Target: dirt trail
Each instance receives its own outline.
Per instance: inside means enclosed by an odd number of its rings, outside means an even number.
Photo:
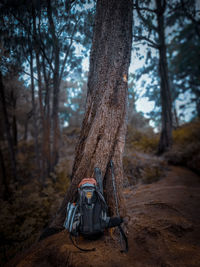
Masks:
[[[64,231],[47,239],[42,242],[35,245],[28,251],[14,259],[8,266],[28,267],[81,266],[105,266],[103,267],[111,266],[116,267],[120,266],[149,267],[180,267],[200,267],[200,177],[188,170],[183,168],[170,166],[165,178],[155,183],[147,185],[139,185],[135,188],[129,187],[124,190],[127,206],[129,212],[130,220],[128,226],[129,252],[126,254],[120,253],[120,246],[110,238],[105,236],[100,240],[91,242],[78,239],[79,246],[90,248],[97,247],[96,251],[87,253],[80,252],[76,248],[72,246],[68,238],[68,234]]]

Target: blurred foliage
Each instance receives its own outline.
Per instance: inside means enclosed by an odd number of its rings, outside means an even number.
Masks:
[[[200,140],[200,120],[198,119],[197,119],[192,122],[185,124],[180,127],[173,132],[174,143],[177,145],[184,146],[193,143],[198,143]]]
[[[131,184],[132,185],[136,185],[142,183],[148,184],[157,181],[164,176],[168,163],[170,164],[181,165],[190,169],[200,174],[200,120],[198,119],[194,120],[179,127],[173,131],[173,137],[174,141],[172,149],[164,154],[163,159],[156,156],[158,140],[159,140],[159,135],[154,133],[152,129],[148,124],[148,120],[144,119],[140,114],[135,114],[135,117],[131,124],[128,125],[126,141],[125,154],[123,160],[124,170],[126,179],[125,185]]]
[[[136,185],[142,183],[147,184],[152,183],[157,181],[164,176],[164,172],[167,166],[165,161],[155,156],[158,147],[159,135],[154,133],[153,128],[149,124],[149,120],[145,118],[141,113],[134,112],[129,120],[129,123],[127,129],[126,143],[125,150],[125,154],[123,158],[123,163],[126,180],[125,181],[125,186],[129,184],[132,185]]]
[[[45,186],[43,186],[37,175],[35,165],[33,149],[33,141],[28,142],[20,142],[18,148],[18,163],[20,176],[19,177],[19,181],[14,183],[10,179],[9,187],[11,194],[11,198],[7,201],[0,199],[0,207],[1,211],[0,216],[0,237],[1,241],[0,250],[0,261],[2,264],[6,262],[18,252],[30,247],[35,242],[36,242],[41,232],[47,225],[59,207],[66,191],[69,185],[69,174],[68,166],[64,160],[58,164],[55,173],[52,173],[46,180]]]
[[[137,129],[131,128],[133,127],[128,126],[128,130],[127,141],[131,149],[132,148],[143,152],[150,153],[156,152],[157,146],[158,146],[159,136],[150,131],[144,132],[141,131]]]
[[[140,113],[134,112],[131,118],[127,128],[126,145],[127,146],[132,149],[135,149],[141,152],[153,153],[157,151],[156,150],[158,146],[159,136],[154,133],[153,129],[149,124],[149,119],[147,119]]]
[[[141,153],[137,151],[124,155],[123,162],[125,176],[128,180],[128,184],[132,185],[143,184],[147,184],[155,182],[161,179],[165,175],[165,171],[167,167],[166,161],[155,156]]]
[[[200,130],[200,119],[193,120],[194,121],[181,126],[173,132],[174,142],[174,144],[171,150],[165,154],[165,158],[167,159],[169,163],[177,165],[181,165],[189,168],[200,174],[200,134],[199,136]]]
[[[12,194],[11,199],[7,201],[0,200],[0,206],[1,210],[0,217],[0,236],[1,240],[0,253],[1,262],[5,262],[19,252],[31,246],[38,238],[43,228],[45,228],[52,217],[56,212],[70,183],[70,176],[75,146],[80,131],[80,127],[64,127],[63,136],[63,145],[60,151],[61,156],[55,170],[46,180],[45,186],[43,186],[38,176],[35,164],[34,155],[34,145],[33,141],[27,141],[19,142],[17,159],[19,168],[19,180],[16,184],[9,179],[9,187]],[[199,138],[200,126],[200,121],[198,120],[186,124],[174,130],[174,144],[172,150],[162,158],[155,156],[159,137],[149,125],[149,121],[143,117],[140,113],[133,112],[132,116],[129,120],[123,164],[125,177],[124,186],[153,183],[163,178],[168,167],[168,162],[174,164],[182,165],[190,168],[198,172],[200,171],[200,142]]]

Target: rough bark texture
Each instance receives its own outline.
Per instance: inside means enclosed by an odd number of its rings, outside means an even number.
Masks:
[[[94,167],[99,167],[102,171],[106,191],[105,193],[111,214],[115,214],[115,207],[113,201],[113,191],[109,166],[110,159],[113,160],[115,167],[115,176],[117,184],[117,188],[120,207],[122,213],[123,203],[121,193],[121,189],[123,181],[122,156],[125,140],[126,127],[127,97],[127,83],[128,71],[131,55],[132,33],[132,0],[97,0],[96,18],[94,30],[93,41],[90,58],[90,66],[88,82],[88,90],[85,115],[79,140],[76,150],[76,154],[72,174],[72,182],[60,208],[57,215],[50,226],[57,228],[62,228],[64,219],[67,202],[75,200],[78,182],[85,177],[94,177]]]
[[[158,33],[159,39],[159,70],[161,82],[160,83],[161,107],[162,105],[162,126],[161,133],[158,150],[158,154],[160,154],[166,151],[171,147],[172,143],[172,105],[170,88],[169,83],[168,73],[168,69],[166,53],[165,35],[164,28],[165,30],[164,21],[164,14],[166,6],[166,1],[162,5],[160,0],[156,0],[157,12]]]

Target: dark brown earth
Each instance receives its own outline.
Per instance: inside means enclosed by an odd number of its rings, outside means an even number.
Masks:
[[[128,225],[129,253],[125,254],[120,252],[120,245],[109,236],[105,235],[101,240],[95,241],[87,241],[78,239],[78,244],[82,247],[89,248],[96,247],[96,251],[92,252],[81,252],[74,247],[68,238],[68,233],[65,231],[50,237],[43,241],[34,245],[30,250],[17,257],[8,264],[8,266],[27,267],[31,267],[82,266],[86,267],[91,266],[116,267],[120,266],[149,267],[154,267],[158,266],[163,267],[200,267],[200,177],[189,170],[179,167],[170,167],[164,178],[157,182],[147,185],[139,185],[136,187],[129,187],[124,190],[125,195],[130,218]]]

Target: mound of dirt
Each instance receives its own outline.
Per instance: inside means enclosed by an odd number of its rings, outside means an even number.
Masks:
[[[165,178],[152,184],[144,185],[139,185],[136,187],[129,187],[124,190],[128,212],[130,219],[128,226],[129,253],[120,253],[120,245],[110,237],[106,235],[99,240],[95,241],[89,241],[77,239],[79,246],[86,248],[91,248],[96,247],[96,251],[87,253],[77,250],[71,243],[68,237],[68,233],[65,231],[50,237],[43,241],[34,245],[31,249],[12,260],[7,266],[29,267],[82,266],[86,267],[91,266],[111,266],[115,267],[119,266],[150,267],[160,266],[165,267],[179,266],[184,267],[197,267],[200,263],[200,177],[187,169],[176,167],[170,167],[166,174]]]

